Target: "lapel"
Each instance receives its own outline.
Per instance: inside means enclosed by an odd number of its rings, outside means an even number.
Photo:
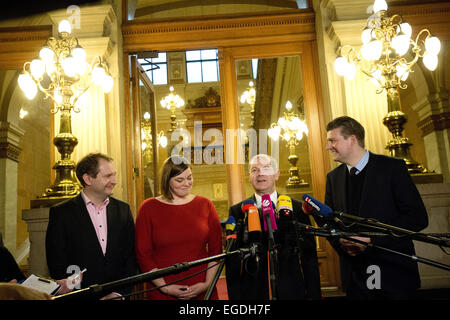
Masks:
[[[118,215],[118,207],[116,203],[112,197],[110,197],[110,200],[108,205],[106,209],[107,211],[107,245],[106,247],[105,256],[109,255],[109,254],[114,246],[113,247],[113,243],[114,239],[113,236],[117,233],[115,229],[116,228],[118,224],[116,222]]]
[[[372,185],[375,180],[375,176],[377,173],[375,169],[377,160],[376,155],[372,154],[374,153],[369,152],[369,160],[366,166],[366,174],[363,185],[361,196],[359,211],[359,216],[364,217],[365,217],[367,212],[370,212],[366,209],[364,204],[368,203],[367,199],[369,195],[371,183]]]
[[[84,201],[80,193],[75,199],[76,206],[78,207],[77,214],[79,214],[80,226],[83,233],[83,237],[84,241],[88,243],[90,248],[95,248],[97,254],[104,256],[93,224],[90,217]]]
[[[348,182],[347,179],[347,171],[346,173],[347,168],[345,164],[342,164],[339,168],[336,173],[336,184],[334,188],[336,190],[335,194],[336,194],[333,200],[335,202],[335,206],[337,210],[342,210],[343,212],[347,212],[347,187],[346,187]],[[338,209],[341,208],[343,209]]]

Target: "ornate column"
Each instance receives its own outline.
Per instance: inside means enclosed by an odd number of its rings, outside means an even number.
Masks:
[[[450,118],[449,93],[445,88],[439,92],[430,95],[420,102],[416,104],[413,108],[418,111],[421,120],[417,125],[421,129],[428,161],[429,170],[433,170],[442,174],[444,182],[450,182]]]
[[[14,254],[16,249],[17,221],[17,181],[18,159],[21,149],[19,146],[19,142],[24,133],[22,129],[8,122],[0,122],[0,209],[0,231],[2,234],[4,245]]]

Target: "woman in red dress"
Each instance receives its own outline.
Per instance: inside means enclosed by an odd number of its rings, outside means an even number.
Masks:
[[[162,196],[146,199],[140,206],[136,222],[136,256],[141,272],[146,272],[171,266],[178,263],[197,260],[222,253],[222,232],[217,212],[211,201],[204,197],[191,194],[193,179],[191,170],[185,159],[180,157],[171,157],[166,160],[163,166],[161,177]],[[148,286],[160,288],[149,292],[147,296],[149,299],[162,300],[183,299],[202,299],[217,270],[217,262],[210,263],[193,267],[184,272],[167,276],[153,280]],[[216,288],[210,299],[218,299]],[[207,267],[213,267],[202,272]],[[194,274],[194,276],[183,279]]]

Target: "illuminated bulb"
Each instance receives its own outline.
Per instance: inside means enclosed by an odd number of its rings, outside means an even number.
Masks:
[[[304,132],[307,136],[309,131],[307,126],[305,122],[303,121],[301,121],[300,126],[301,132]]]
[[[77,45],[72,51],[72,55],[78,62],[86,60],[86,53],[84,49],[81,46]]]
[[[47,65],[46,63],[45,69],[46,67],[46,72],[49,77],[53,77],[52,76],[56,71],[56,65],[53,63],[48,63]]]
[[[68,20],[63,20],[59,23],[58,27],[58,31],[59,33],[63,33],[65,32],[69,34],[71,33],[71,26]]]
[[[374,13],[376,13],[383,10],[386,11],[388,7],[386,1],[384,0],[375,0],[373,6]]]
[[[276,126],[269,128],[268,133],[269,136],[272,140],[277,141],[278,141],[280,134],[281,129],[280,126]]]
[[[432,36],[434,37],[427,37],[425,41],[425,45],[426,51],[430,53],[431,54],[437,55],[440,52],[441,46],[440,40],[436,37]]]
[[[287,120],[286,122],[285,118],[281,117],[278,119],[278,123],[282,128],[286,128],[287,126]]]
[[[302,131],[298,131],[296,134],[296,139],[300,141],[301,139],[302,141],[303,136],[303,132]]]
[[[406,78],[407,80],[409,74],[408,67],[404,64],[398,64],[396,67],[397,72],[396,73],[397,77],[402,81],[406,81]]]
[[[430,70],[430,71],[434,71],[437,67],[438,61],[437,55],[426,51],[424,54],[423,58],[423,62],[426,68]]]
[[[35,79],[40,79],[43,75],[45,72],[45,65],[43,61],[39,59],[35,59],[31,61],[30,66],[30,71],[32,75]]]
[[[50,47],[44,46],[40,51],[39,56],[45,63],[49,63],[49,62],[53,61],[55,55],[54,51],[49,48]]]
[[[92,75],[92,79],[95,85],[101,85],[104,80],[106,76],[106,73],[104,69],[98,66],[96,66],[93,68]]]
[[[142,142],[141,145],[142,150],[144,150],[148,147],[147,146],[146,142]]]
[[[77,65],[76,61],[73,57],[69,56],[70,57],[66,57],[62,62],[62,66],[65,74],[70,77],[74,77],[76,75],[77,71]]]
[[[366,60],[377,60],[380,58],[382,51],[382,42],[378,40],[374,40],[362,46],[361,51],[361,53]]]
[[[285,106],[288,111],[290,111],[292,108],[292,103],[289,101],[287,101]]]
[[[334,65],[335,70],[340,76],[344,76],[348,65],[347,59],[343,57],[339,57],[335,60]]]
[[[145,120],[149,120],[150,118],[150,113],[149,112],[145,112],[143,117]]]
[[[283,137],[285,141],[289,141],[291,138],[290,134],[287,132],[286,131],[283,135]]]
[[[372,29],[368,28],[365,28],[361,35],[361,39],[363,43],[364,44],[365,44],[369,43],[372,39]]]
[[[113,87],[114,82],[112,76],[110,75],[106,75],[106,73],[104,79],[102,83],[102,88],[105,93],[107,93],[111,91]]]
[[[399,32],[392,40],[392,47],[396,50],[397,54],[401,56],[405,54],[408,51],[410,43],[410,39],[408,35],[407,35],[403,32]]]
[[[29,74],[25,73],[26,74],[20,74],[18,78],[18,82],[19,86],[29,100],[33,99],[36,96],[37,92],[37,87],[31,76]]]
[[[19,117],[20,119],[24,119],[28,114],[28,111],[25,110],[21,108],[19,112]]]
[[[168,142],[167,138],[164,134],[163,136],[161,136],[159,140],[159,143],[163,149],[164,148],[167,146],[167,142]]]
[[[411,25],[409,23],[405,22],[403,23],[401,23],[400,26],[401,31],[409,37],[411,37],[412,31]]]

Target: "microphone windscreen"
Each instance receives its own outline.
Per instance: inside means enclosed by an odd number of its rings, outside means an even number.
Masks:
[[[236,220],[235,219],[233,216],[229,216],[225,223],[225,227],[226,231],[233,232],[235,228],[236,224]]]
[[[241,205],[241,209],[243,213],[246,213],[248,211],[249,207],[254,206],[256,206],[256,204],[254,200],[251,199],[247,199],[243,201]]]
[[[316,210],[323,216],[327,216],[333,212],[331,208],[307,194],[304,194],[302,197],[303,201],[307,202],[312,208]]]
[[[267,223],[265,217],[266,214],[269,214],[272,230],[277,230],[277,226],[275,218],[275,214],[273,208],[272,202],[269,194],[265,194],[261,196],[261,201],[262,207],[261,205],[264,222],[264,230],[267,231]]]
[[[276,208],[278,213],[279,213],[283,210],[287,213],[285,214],[289,214],[294,211],[293,210],[292,200],[289,196],[285,195],[280,195],[277,200],[277,204]]]
[[[261,227],[258,209],[257,208],[256,206],[251,206],[248,211],[248,231],[250,232],[257,231],[261,232]]]
[[[302,209],[305,214],[311,214],[311,213],[313,209],[308,203],[304,201],[303,203],[302,201]]]

